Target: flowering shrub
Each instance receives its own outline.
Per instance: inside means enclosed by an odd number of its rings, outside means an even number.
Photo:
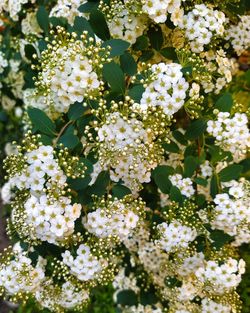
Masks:
[[[100,0],[52,0],[4,0],[0,5],[0,121],[3,168],[1,196],[7,213],[7,232],[13,244],[2,252],[0,260],[0,295],[6,300],[16,303],[23,312],[103,312],[136,313],[230,313],[249,312],[245,295],[248,283],[243,275],[248,268],[244,260],[250,240],[250,209],[249,154],[250,150],[249,109],[250,70],[248,70],[250,39],[250,7],[248,1],[157,0]]]

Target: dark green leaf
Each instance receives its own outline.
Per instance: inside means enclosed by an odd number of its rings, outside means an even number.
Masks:
[[[163,145],[164,150],[170,152],[174,153],[178,153],[179,152],[179,148],[177,144],[175,142],[171,141],[169,144],[165,143]]]
[[[121,54],[120,61],[121,67],[124,73],[125,73],[130,76],[132,76],[136,74],[137,70],[137,65],[132,55],[127,52],[125,52],[122,56]]]
[[[89,36],[93,38],[94,38],[94,33],[87,19],[83,17],[77,16],[76,17],[74,21],[74,25],[73,28],[76,33],[80,36],[84,31],[87,31]]]
[[[24,49],[25,51],[25,55],[28,60],[34,60],[33,55],[35,54],[36,56],[37,52],[36,49],[30,44],[26,45],[25,45]]]
[[[183,145],[187,145],[188,143],[188,142],[185,137],[180,131],[176,130],[172,132],[173,137],[181,144]]]
[[[103,13],[98,10],[92,10],[90,14],[89,21],[92,28],[95,34],[101,39],[105,41],[110,39],[110,35],[107,23],[103,14]]]
[[[109,46],[111,47],[110,56],[111,57],[119,56],[121,55],[129,48],[130,44],[130,43],[121,39],[112,39],[105,41],[102,45],[102,47],[106,47]]]
[[[230,242],[232,239],[233,238],[229,235],[225,233],[221,230],[212,230],[210,233],[210,237],[213,241],[212,245],[217,249],[218,249],[222,248],[225,244]]]
[[[66,147],[70,149],[74,149],[80,142],[78,137],[76,135],[72,134],[65,134],[61,136],[58,142],[59,143],[61,143]]]
[[[125,90],[125,78],[124,74],[119,66],[119,65],[112,61],[111,63],[104,64],[103,69],[103,75],[104,79],[108,82],[110,86],[112,91],[115,93],[123,94]]]
[[[162,192],[167,194],[169,191],[171,187],[171,183],[168,177],[173,174],[174,174],[174,170],[172,167],[164,165],[160,165],[155,168],[152,174],[152,176],[155,182],[158,187]]]
[[[182,283],[182,282],[175,277],[173,276],[167,276],[165,279],[165,285],[170,288],[179,287],[181,287]]]
[[[69,178],[67,181],[70,187],[71,188],[77,191],[80,190],[82,190],[86,188],[90,182],[91,181],[91,177],[89,175],[85,175],[87,176],[83,178],[77,178],[75,179]]]
[[[145,62],[151,59],[154,55],[154,51],[152,50],[144,50],[141,55],[139,59],[141,62]]]
[[[243,166],[236,164],[232,164],[221,170],[218,175],[220,179],[220,181],[224,182],[236,179],[238,179],[243,169]]]
[[[210,193],[213,199],[219,192],[219,179],[217,175],[215,174],[213,174],[211,178],[210,187]]]
[[[169,195],[171,200],[177,202],[181,204],[183,203],[183,197],[180,191],[176,186],[172,186],[170,189],[170,195]]]
[[[190,140],[198,138],[200,135],[204,133],[207,127],[207,121],[199,119],[191,123],[188,127],[186,132],[185,137]]]
[[[128,92],[128,95],[134,100],[138,103],[140,103],[142,96],[142,95],[145,90],[146,89],[142,86],[144,85],[135,85],[137,86],[133,86]]]
[[[160,50],[160,53],[166,58],[170,60],[176,60],[177,58],[176,51],[175,53],[175,48],[171,47],[166,47],[168,48],[164,48]]]
[[[76,102],[77,103],[72,104],[69,109],[68,114],[68,118],[71,120],[76,120],[82,116],[82,115],[85,111],[85,107],[80,103]]]
[[[139,37],[138,37],[134,45],[133,46],[134,50],[138,51],[140,50],[144,50],[148,48],[149,42],[147,37],[143,35]]]
[[[98,176],[94,184],[88,188],[88,192],[90,195],[95,194],[93,195],[101,196],[105,194],[106,193],[106,189],[110,181],[109,172],[107,171],[102,171]]]
[[[36,16],[37,17],[37,21],[40,27],[45,33],[46,34],[48,34],[49,30],[49,17],[48,13],[45,8],[44,6],[40,6],[38,9]]]
[[[125,186],[121,185],[116,185],[112,188],[112,192],[113,196],[118,198],[119,199],[123,198],[124,196],[129,194],[131,193],[130,189]]]
[[[160,26],[154,25],[154,27],[151,27],[148,32],[147,34],[150,41],[151,47],[158,51],[160,50],[163,44],[163,36],[162,31]]]
[[[41,133],[53,136],[55,135],[56,127],[55,125],[45,113],[39,109],[30,107],[29,109],[28,107],[28,114],[31,121],[35,129],[40,131]]]
[[[208,182],[205,178],[199,177],[198,177],[193,180],[199,185],[206,187],[208,183]]]
[[[81,12],[84,13],[89,13],[93,10],[97,9],[99,4],[98,2],[87,2],[83,4],[77,9]]]
[[[193,175],[195,171],[198,166],[198,163],[197,158],[196,158],[192,156],[187,156],[184,160],[184,176],[187,177],[192,177],[192,175]]]
[[[137,304],[138,300],[137,301],[137,296],[133,290],[121,290],[117,295],[117,303],[121,305],[125,305],[132,306]]]
[[[40,134],[39,142],[42,142],[44,146],[45,145],[51,145],[53,144],[52,139],[52,138],[46,135],[42,134],[41,136]]]
[[[226,92],[217,100],[215,104],[215,108],[222,112],[231,112],[231,109],[233,105],[233,100],[232,95],[228,92]]]

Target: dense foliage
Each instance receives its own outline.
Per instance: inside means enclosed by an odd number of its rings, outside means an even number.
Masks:
[[[3,0],[0,4],[0,116],[2,173],[1,194],[8,220],[7,232],[13,244],[1,254],[0,271],[0,293],[6,300],[19,304],[18,312],[164,313],[226,313],[249,312],[250,306],[248,296],[250,284],[247,274],[250,269],[250,254],[248,246],[250,242],[250,134],[249,130],[250,104],[249,90],[250,86],[249,54],[250,42],[250,1],[184,0],[68,0]]]

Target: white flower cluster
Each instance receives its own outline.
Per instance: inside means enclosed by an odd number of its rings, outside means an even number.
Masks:
[[[10,201],[11,195],[11,189],[15,187],[21,190],[28,190],[30,195],[23,205],[24,215],[25,222],[30,226],[30,235],[33,239],[37,238],[43,241],[47,241],[51,243],[58,243],[58,242],[74,232],[74,223],[81,213],[81,205],[76,203],[71,205],[71,199],[65,196],[60,196],[56,199],[53,199],[46,194],[47,190],[56,186],[57,190],[64,189],[64,185],[66,181],[66,176],[59,166],[57,161],[54,157],[53,152],[53,147],[49,146],[40,146],[39,148],[26,153],[26,159],[27,163],[22,171],[9,179],[7,187],[5,185],[5,199]],[[12,220],[18,219],[18,215],[16,216],[16,209],[13,209]]]
[[[229,40],[237,54],[240,55],[246,50],[250,47],[250,18],[249,14],[244,16],[240,16],[240,22],[236,25],[230,25],[229,29],[226,32],[226,40]]]
[[[44,308],[53,309],[59,307],[65,309],[72,309],[86,302],[89,298],[89,294],[86,290],[75,287],[72,283],[68,281],[63,284],[59,290],[58,286],[57,289],[50,280],[47,280],[40,289],[36,291],[35,296],[37,302]]]
[[[184,276],[188,276],[195,272],[199,268],[203,266],[205,258],[204,254],[201,252],[199,253],[197,253],[192,256],[184,258],[183,262],[177,270],[177,273],[181,276],[186,277]]]
[[[111,35],[115,38],[122,39],[129,42],[133,45],[136,41],[137,37],[141,36],[146,28],[147,27],[146,20],[145,16],[141,15],[137,16],[129,13],[127,9],[120,3],[116,5],[112,8],[115,10],[115,14],[116,15],[112,16],[112,19],[108,21],[108,25]]]
[[[27,153],[26,156],[28,166],[23,169],[21,173],[17,174],[8,181],[12,184],[11,185],[15,186],[19,189],[29,189],[32,195],[37,196],[42,195],[44,187],[50,187],[51,183],[56,184],[60,187],[62,187],[66,181],[66,177],[63,172],[60,168],[57,161],[54,157],[53,152],[54,151],[52,146],[43,146],[43,145],[38,148]]]
[[[0,7],[0,14],[4,13],[4,11],[9,13],[11,18],[15,21],[18,21],[18,15],[22,8],[22,5],[28,3],[29,1],[30,0],[1,0]],[[30,2],[34,3],[35,0],[33,0]],[[1,24],[1,19],[0,21],[0,26]]]
[[[1,50],[0,53],[0,74],[2,74],[4,70],[4,67],[5,69],[8,65],[8,62],[5,57],[3,52]]]
[[[177,174],[169,176],[169,178],[173,186],[175,186],[180,190],[181,194],[189,198],[190,197],[193,195],[194,195],[195,191],[192,185],[192,181],[191,179],[187,177],[188,178],[183,178],[181,174]]]
[[[43,241],[47,241],[55,244],[60,241],[65,239],[65,237],[70,235],[74,232],[75,220],[80,217],[81,211],[81,205],[76,203],[72,205],[70,204],[71,200],[66,197],[62,197],[57,200],[59,201],[53,201],[52,203],[46,195],[42,195],[39,199],[34,196],[31,196],[24,205],[25,210],[24,212],[27,216],[26,220],[27,224],[31,226],[34,230],[33,234],[34,238],[33,239],[37,238]]]
[[[221,313],[232,313],[231,308],[230,306],[221,304],[209,299],[206,298],[202,300],[202,312],[200,313],[208,313],[212,312]]]
[[[36,14],[38,13],[34,11],[35,12],[28,12],[25,18],[25,19],[22,20],[21,24],[22,32],[24,35],[35,34],[39,36],[39,35],[42,31],[37,21]]]
[[[205,93],[209,93],[213,91],[217,94],[219,94],[222,89],[229,83],[232,81],[232,76],[235,70],[235,59],[229,59],[226,55],[225,51],[222,49],[216,51],[210,50],[201,54],[204,56],[205,60],[206,66],[210,73],[214,76],[220,76],[218,77],[214,77],[214,82],[213,80],[205,81],[201,81],[201,84],[204,89]]]
[[[98,89],[100,85],[100,82],[96,73],[93,68],[89,59],[84,53],[84,47],[81,42],[77,42],[69,49],[59,48],[54,54],[54,64],[58,64],[53,68],[42,72],[42,79],[45,84],[50,86],[51,92],[48,100],[53,103],[54,110],[59,113],[66,112],[71,104],[78,102],[82,102],[87,93]],[[51,80],[47,79],[51,76]],[[76,48],[78,52],[76,53]]]
[[[84,226],[89,232],[94,234],[99,237],[117,236],[121,239],[126,238],[137,225],[139,220],[139,216],[134,213],[133,211],[128,208],[120,201],[114,201],[113,205],[109,208],[109,212],[106,212],[105,209],[98,208],[98,209],[88,214],[84,217],[83,222]]]
[[[242,184],[240,183],[234,182],[232,186],[229,189],[229,194],[227,193],[217,194],[214,200],[216,205],[213,211],[213,219],[211,223],[212,227],[218,229],[222,230],[226,233],[237,238],[237,233],[241,230],[242,226],[241,224],[250,223],[249,199]],[[248,238],[248,231],[247,236]]]
[[[238,162],[243,159],[245,155],[250,147],[250,133],[248,127],[248,119],[245,113],[237,113],[230,119],[230,113],[226,112],[219,112],[215,121],[209,119],[208,123],[207,132],[216,138],[216,144],[223,148],[226,151],[230,151],[235,161]]]
[[[162,313],[162,309],[161,308],[157,308],[153,307],[150,305],[145,305],[145,306],[141,304],[136,305],[138,306],[132,306],[127,309],[124,310],[123,313]]]
[[[63,259],[63,263],[69,267],[70,271],[70,273],[77,277],[79,280],[84,281],[92,280],[96,278],[98,273],[102,271],[103,267],[100,262],[91,252],[89,247],[85,244],[82,244],[78,247],[77,252],[77,256],[74,258],[70,252],[70,251],[66,250],[62,255]]]
[[[58,0],[55,6],[51,9],[50,13],[50,17],[61,17],[66,18],[69,24],[72,25],[74,24],[74,20],[76,16],[85,16],[84,14],[80,13],[81,12],[77,9],[83,4],[88,2],[86,0],[80,1],[82,0]]]
[[[159,0],[144,0],[146,1],[143,1],[142,11],[149,15],[150,18],[154,20],[154,22],[159,23],[164,23],[167,19],[167,15],[168,13],[173,14],[177,11],[179,11],[180,10],[181,2],[186,0],[165,0],[163,1]]]
[[[102,164],[101,168],[105,168],[109,165],[111,165],[110,176],[113,181],[117,182],[121,179],[127,187],[131,188],[131,190],[136,189],[136,185],[139,183],[150,182],[151,170],[156,166],[155,162],[149,159],[148,146],[151,142],[151,140],[143,126],[142,122],[134,118],[128,119],[124,118],[120,113],[116,112],[106,117],[106,122],[98,131],[98,140],[101,144],[99,148],[101,152],[99,160]],[[100,167],[99,162],[96,167]]]
[[[160,235],[160,239],[156,241],[156,242],[161,248],[167,252],[174,251],[177,249],[183,248],[187,248],[190,242],[191,242],[196,238],[197,234],[196,230],[190,227],[183,225],[178,221],[174,220],[169,223],[169,224],[165,223],[165,222],[158,225],[157,227],[159,231]]]
[[[23,252],[19,251],[19,252],[15,251],[15,258],[6,264],[0,264],[0,286],[5,288],[7,294],[12,295],[16,294],[19,292],[35,292],[40,286],[45,277],[44,270],[39,264],[34,268],[31,263],[31,259],[26,256]]]
[[[142,110],[147,110],[148,107],[153,107],[158,106],[162,107],[165,114],[170,116],[177,112],[183,105],[186,97],[186,93],[189,86],[185,79],[181,70],[181,65],[174,63],[167,64],[163,63],[159,63],[152,66],[153,75],[156,75],[156,77],[146,88],[142,96],[140,104]]]
[[[208,8],[204,3],[199,5],[195,5],[194,9],[186,15],[184,15],[179,25],[180,28],[185,30],[185,34],[187,38],[190,42],[190,47],[193,52],[201,52],[204,50],[204,46],[210,43],[213,37],[214,36],[223,35],[224,31],[224,24],[226,20],[225,14],[221,11],[215,10]]]
[[[211,177],[213,172],[213,170],[211,166],[210,167],[210,163],[207,159],[203,164],[200,165],[201,175],[204,177]]]
[[[245,263],[242,259],[238,262],[237,260],[230,258],[223,265],[219,265],[217,261],[212,261],[210,260],[206,262],[205,266],[198,269],[195,274],[199,281],[205,284],[205,288],[215,294],[221,294],[233,288],[237,287],[241,280],[241,276],[245,271]]]

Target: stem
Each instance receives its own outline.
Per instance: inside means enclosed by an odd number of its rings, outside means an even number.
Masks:
[[[53,146],[55,147],[58,141],[67,127],[72,123],[75,121],[68,121],[62,128],[58,134],[58,136],[56,138]]]

